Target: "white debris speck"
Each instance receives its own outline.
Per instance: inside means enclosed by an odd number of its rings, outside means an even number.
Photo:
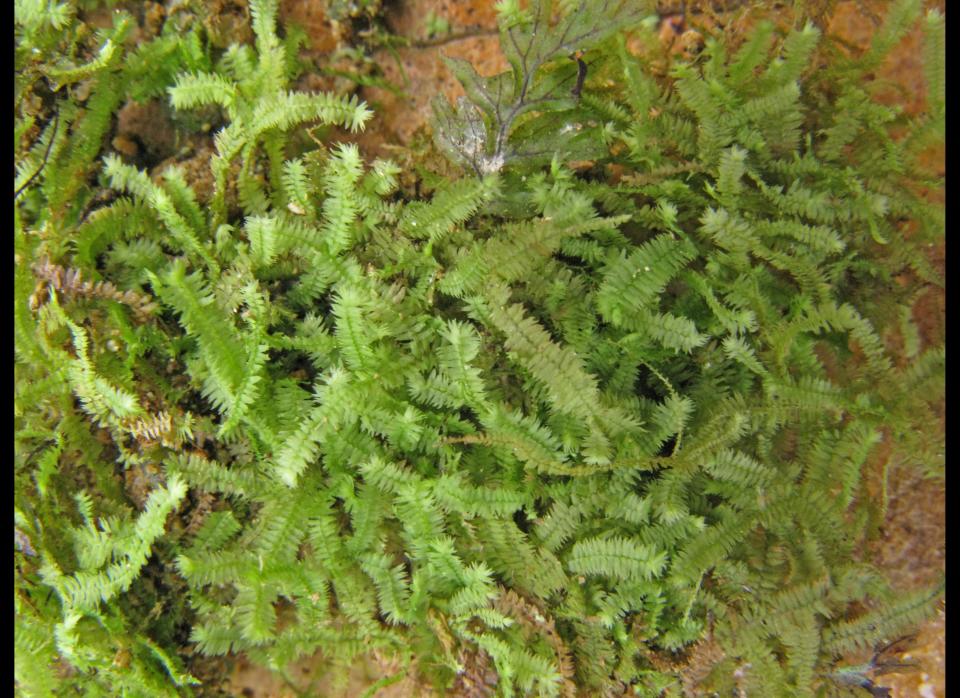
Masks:
[[[500,171],[505,162],[505,157],[501,152],[493,156],[487,156],[480,158],[479,167],[482,174],[492,174]]]

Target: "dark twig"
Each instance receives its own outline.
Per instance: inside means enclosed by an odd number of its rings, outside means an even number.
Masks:
[[[52,132],[44,153],[43,159],[39,167],[15,193],[15,201],[19,196],[43,170],[47,163],[56,135],[59,123],[59,111],[54,115],[54,123]]]

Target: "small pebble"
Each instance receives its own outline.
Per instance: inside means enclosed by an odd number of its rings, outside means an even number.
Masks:
[[[139,151],[137,143],[123,135],[119,135],[114,137],[111,144],[116,151],[128,157],[136,157]]]

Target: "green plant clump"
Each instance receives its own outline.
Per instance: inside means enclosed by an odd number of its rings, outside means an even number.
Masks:
[[[464,61],[448,61],[467,94],[455,105],[436,102],[435,144],[465,171],[459,179],[433,177],[431,198],[413,201],[398,191],[399,168],[331,135],[361,130],[372,114],[358,99],[291,91],[297,45],[278,36],[276,0],[249,0],[255,44],[212,50],[199,23],[182,22],[134,49],[127,40],[134,20],[118,11],[113,28],[92,32],[69,2],[16,1],[15,340],[15,682],[21,695],[211,695],[196,677],[201,656],[241,655],[278,671],[318,650],[346,675],[352,661],[375,650],[401,667],[370,689],[410,676],[446,695],[863,696],[871,678],[842,664],[917,624],[935,608],[943,587],[900,594],[871,563],[863,545],[885,518],[886,462],[908,463],[940,477],[943,446],[927,437],[943,382],[944,347],[922,345],[909,310],[923,284],[942,284],[924,251],[944,234],[943,211],[926,196],[942,182],[923,168],[923,153],[943,141],[944,24],[916,0],[897,0],[866,51],[851,58],[798,15],[793,29],[758,21],[744,41],[708,37],[703,51],[660,68],[627,46],[653,44],[649,7],[611,0],[500,2],[500,37],[510,70],[485,79]],[[113,116],[125,100],[159,97],[181,114],[212,108],[224,118],[201,176],[175,165],[151,177],[107,148]],[[919,22],[924,29],[927,111],[913,118],[875,100],[882,58]],[[315,123],[324,145],[299,137]],[[874,457],[891,440],[897,445],[885,462]]]

